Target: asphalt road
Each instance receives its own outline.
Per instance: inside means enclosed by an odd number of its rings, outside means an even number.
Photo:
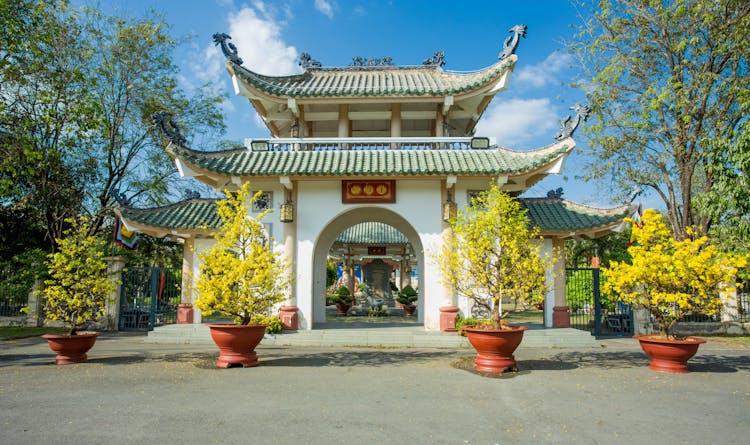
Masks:
[[[219,369],[213,367],[217,352],[212,345],[145,345],[139,336],[102,336],[91,352],[88,364],[54,366],[54,355],[40,339],[0,341],[0,444],[184,444],[201,443],[306,444],[484,444],[519,443],[622,444],[645,443],[674,444],[745,444],[750,436],[750,348],[707,342],[691,362],[689,375],[670,375],[647,370],[647,360],[633,339],[607,340],[601,350],[518,349],[519,372],[493,379],[471,372],[471,350],[259,347],[260,367]]]

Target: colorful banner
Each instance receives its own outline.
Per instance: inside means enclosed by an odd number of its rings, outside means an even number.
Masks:
[[[631,236],[628,245],[630,246],[636,244],[636,235],[635,237],[636,230],[640,230],[643,226],[642,217],[643,216],[642,205],[640,202],[637,209],[632,218],[633,224],[631,231]]]
[[[118,216],[115,221],[114,242],[126,248],[131,250],[136,248],[138,244],[137,232],[128,230],[122,222]]]

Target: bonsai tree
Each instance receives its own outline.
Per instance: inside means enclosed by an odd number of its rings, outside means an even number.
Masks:
[[[692,314],[714,315],[720,310],[722,303],[719,293],[736,291],[734,284],[737,270],[747,264],[747,257],[722,253],[704,236],[693,239],[677,240],[659,213],[652,209],[647,209],[643,215],[641,228],[634,226],[633,231],[634,243],[628,249],[632,261],[611,262],[610,267],[601,269],[604,275],[603,290],[610,293],[612,298],[632,306],[642,306],[652,315],[658,324],[661,338],[673,339],[672,330],[678,321]],[[688,230],[689,235],[696,233]]]
[[[443,275],[443,283],[471,300],[489,313],[488,327],[499,330],[505,326],[501,319],[509,314],[501,311],[501,300],[506,298],[523,303],[531,303],[543,299],[546,292],[545,271],[551,259],[540,256],[541,238],[537,229],[530,228],[526,212],[517,201],[492,184],[490,189],[479,194],[465,211],[460,211],[450,222],[453,232],[444,238],[439,262]]]
[[[332,299],[336,304],[346,305],[352,303],[353,299],[349,290],[347,287],[342,285],[338,287]]]
[[[418,299],[418,295],[416,290],[410,285],[406,285],[398,294],[397,300],[400,304],[407,305],[411,305]]]
[[[42,291],[45,298],[44,309],[46,320],[61,322],[69,327],[69,335],[76,335],[78,331],[91,324],[101,321],[105,317],[107,300],[114,291],[116,284],[108,275],[108,266],[105,257],[106,242],[102,239],[89,235],[89,223],[87,219],[74,219],[66,221],[72,225],[64,233],[64,237],[57,240],[58,251],[49,255],[47,263],[49,279],[45,280],[46,288]]]
[[[248,206],[251,200],[259,196],[260,192],[253,197],[249,182],[245,184],[237,194],[226,192],[227,198],[217,202],[217,210],[223,225],[214,235],[216,242],[209,250],[200,254],[200,274],[195,287],[200,294],[195,304],[204,314],[209,315],[216,312],[233,316],[238,324],[247,325],[251,323],[254,315],[268,315],[273,306],[283,301],[290,283],[288,268],[281,255],[272,249],[272,240],[265,235],[261,220],[270,210],[261,213],[256,219],[250,215]]]

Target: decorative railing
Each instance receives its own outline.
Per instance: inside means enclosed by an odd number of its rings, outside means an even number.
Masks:
[[[494,138],[479,137],[375,137],[373,138],[282,138],[260,139],[246,139],[245,144],[248,149],[256,152],[265,151],[281,152],[292,151],[325,151],[348,150],[457,150],[487,149],[496,146]]]

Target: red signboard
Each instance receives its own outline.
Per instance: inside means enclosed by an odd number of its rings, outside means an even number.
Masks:
[[[395,180],[342,180],[342,202],[346,204],[353,203],[395,203],[396,198],[395,193]]]

